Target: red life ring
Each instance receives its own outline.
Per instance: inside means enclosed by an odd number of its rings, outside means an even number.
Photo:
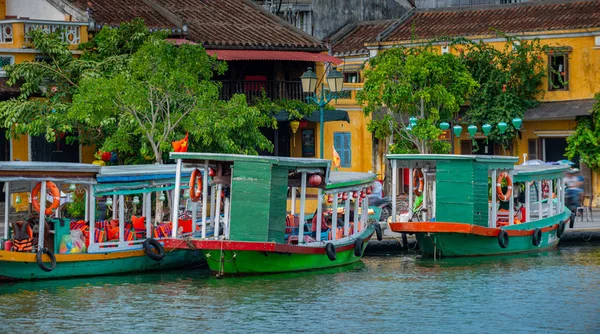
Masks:
[[[499,200],[505,202],[509,200],[512,193],[513,184],[512,180],[508,174],[507,172],[501,172],[498,177],[497,179],[496,190],[498,195],[497,196]],[[507,191],[505,195],[502,190],[502,182],[503,178],[507,180]]]
[[[413,170],[413,192],[416,196],[420,196],[423,192],[424,186],[424,176],[422,171],[421,168],[418,168]]]
[[[55,183],[50,181],[46,181],[46,192],[50,194],[53,198],[52,203],[46,207],[45,211],[45,215],[48,216],[52,214],[54,210],[60,205],[60,192]],[[40,213],[40,205],[38,196],[41,189],[41,182],[38,182],[32,191],[32,206],[36,212]]]
[[[189,190],[190,198],[193,202],[197,202],[200,200],[202,193],[203,184],[202,183],[202,175],[200,171],[201,170],[196,169],[195,168],[190,177]],[[197,185],[197,190],[196,188]]]

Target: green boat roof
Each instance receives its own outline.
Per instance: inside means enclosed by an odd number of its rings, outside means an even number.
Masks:
[[[565,172],[571,168],[566,165],[519,165],[515,167],[513,173],[515,182],[533,181],[537,181],[550,179],[562,177]]]
[[[393,160],[402,160],[413,161],[417,160],[421,161],[425,160],[429,161],[448,160],[468,160],[484,162],[488,161],[493,162],[509,162],[513,163],[518,161],[518,157],[508,156],[482,155],[467,155],[445,154],[388,154],[386,159]]]
[[[371,173],[349,172],[330,172],[329,178],[325,187],[325,190],[343,190],[343,188],[347,188],[363,186],[371,184],[376,178],[376,174]]]
[[[0,162],[0,182],[11,181],[18,181],[22,180],[35,181],[49,180],[50,181],[86,184],[95,183],[95,176],[100,172],[100,166],[91,164],[56,162],[36,162],[14,161],[8,162]]]
[[[304,167],[329,168],[331,162],[330,160],[310,158],[295,158],[283,157],[261,156],[242,155],[232,154],[204,153],[188,152],[170,152],[170,158],[175,159],[182,159],[185,161],[197,160],[202,161],[206,160],[213,161],[229,161],[233,162],[237,161],[246,162],[261,162],[286,167],[302,168]]]
[[[170,190],[174,189],[176,177],[176,165],[161,165],[151,164],[145,165],[107,166],[103,167],[97,177],[98,184],[95,187],[96,196],[121,195],[127,195],[161,191]],[[181,182],[187,185],[193,168],[182,168]],[[182,185],[182,189],[187,187]]]

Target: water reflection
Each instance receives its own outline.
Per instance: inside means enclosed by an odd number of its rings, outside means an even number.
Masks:
[[[600,247],[566,247],[556,251],[499,257],[445,258],[437,261],[412,255],[367,258],[353,265],[310,272],[217,279],[206,270],[181,271],[136,275],[49,281],[0,284],[0,311],[3,332],[43,330],[50,332],[168,332],[279,332],[283,331],[330,332],[398,331],[453,332],[543,331],[596,332],[600,331]],[[92,319],[94,326],[81,326],[85,319]]]

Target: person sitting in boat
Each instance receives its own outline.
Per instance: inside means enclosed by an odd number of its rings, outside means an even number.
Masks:
[[[329,231],[330,227],[327,223],[327,221],[325,213],[327,209],[327,204],[323,202],[322,206],[322,210],[321,229],[321,233]],[[313,237],[316,237],[317,225],[318,211],[316,211],[313,217],[312,222],[312,233]]]

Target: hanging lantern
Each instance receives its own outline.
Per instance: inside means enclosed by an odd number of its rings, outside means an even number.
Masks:
[[[361,191],[360,194],[360,198],[363,199],[367,196],[366,195],[365,191]]]
[[[72,184],[69,185],[69,190],[71,191],[75,191],[76,189],[76,185],[72,183]]]
[[[417,125],[417,118],[414,116],[410,118],[407,120],[411,123],[409,124],[413,126]]]
[[[462,132],[462,126],[458,125],[455,125],[453,128],[454,133],[456,137],[460,137],[460,136]]]
[[[108,206],[112,206],[113,204],[113,202],[112,197],[108,197],[106,201],[106,205]]]
[[[354,191],[352,195],[352,197],[356,199],[357,197],[358,199],[358,195],[359,196],[357,191]]]
[[[18,205],[22,203],[21,196],[17,195],[15,199],[16,204]]]
[[[367,196],[368,195],[372,194],[372,187],[367,187],[366,192]]]
[[[441,124],[440,122],[440,129],[443,130],[448,130],[450,126],[450,124],[446,122],[442,122]]]
[[[342,195],[342,200],[344,201],[348,200],[348,194],[345,192],[343,192]]]
[[[470,135],[470,136],[472,139],[475,135],[477,131],[477,126],[473,125],[469,125],[468,127],[468,131]]]
[[[215,173],[213,169],[209,167],[209,172],[208,174],[210,177],[214,177]]]
[[[132,202],[134,205],[138,205],[140,202],[140,200],[138,196],[134,196]]]
[[[317,174],[314,174],[310,176],[309,180],[308,180],[310,185],[315,187],[320,185],[322,181],[322,177]]]
[[[159,201],[164,202],[166,198],[163,192],[161,192],[159,197]]]
[[[508,125],[504,122],[500,122],[499,124],[498,122],[498,127],[501,134],[504,134],[506,130]]]
[[[295,148],[295,135],[300,125],[300,122],[297,120],[295,120],[290,122],[290,127],[292,131],[293,145]]]
[[[329,194],[327,198],[327,202],[329,203],[333,203],[333,195]]]
[[[519,130],[522,124],[522,119],[520,118],[514,118],[512,121],[512,123],[516,130]]]
[[[488,136],[492,128],[492,126],[488,124],[484,124],[482,127],[482,131],[483,131],[485,136]]]
[[[412,130],[412,126],[410,125],[406,127],[407,132],[408,131],[411,131]]]
[[[183,198],[187,200],[188,199],[190,198],[189,191],[184,191],[183,196]]]

